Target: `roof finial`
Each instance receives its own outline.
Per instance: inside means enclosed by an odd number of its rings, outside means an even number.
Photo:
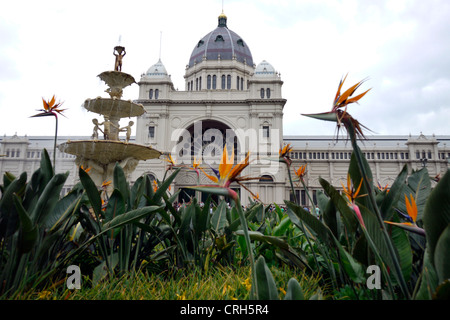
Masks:
[[[219,24],[218,22],[218,26],[220,27],[227,27],[227,18],[225,14],[224,14],[222,9],[222,12],[219,16],[218,19]]]

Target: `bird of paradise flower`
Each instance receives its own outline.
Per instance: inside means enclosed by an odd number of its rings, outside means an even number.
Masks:
[[[405,194],[405,202],[407,213],[408,214],[404,214],[404,213],[397,209],[396,210],[401,216],[408,221],[400,223],[389,221],[384,221],[385,223],[393,225],[418,234],[425,236],[425,230],[417,226],[416,222],[418,213],[418,209],[414,198],[410,193],[410,201]]]
[[[41,112],[30,117],[35,117],[54,116],[56,121],[55,130],[54,146],[53,155],[53,167],[55,171],[56,159],[56,145],[57,141],[58,123],[58,114],[64,116],[63,113],[66,109],[60,109],[60,106],[64,103],[62,102],[56,102],[55,94],[51,99],[46,101],[44,98],[42,98],[43,104],[44,109],[40,109],[36,110]]]
[[[353,209],[361,226],[365,228],[366,227],[365,225],[359,208],[355,201],[358,198],[366,196],[368,194],[361,195],[359,194],[362,186],[363,180],[362,178],[359,185],[355,190],[355,186],[354,186],[349,173],[347,176],[347,187],[345,187],[341,182],[341,184],[343,188],[343,192],[346,196],[347,197],[349,206]]]
[[[356,135],[360,138],[365,138],[362,128],[369,129],[363,125],[357,120],[350,115],[347,111],[348,104],[356,103],[372,89],[369,89],[362,93],[354,97],[352,97],[356,91],[366,80],[365,78],[352,86],[343,93],[341,95],[341,90],[344,83],[347,77],[347,74],[340,82],[333,103],[331,111],[327,112],[312,114],[303,114],[303,115],[314,118],[329,121],[337,122],[337,128],[338,134],[340,128],[344,125],[347,129],[350,124],[354,127]]]

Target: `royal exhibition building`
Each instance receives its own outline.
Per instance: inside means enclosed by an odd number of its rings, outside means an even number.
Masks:
[[[247,204],[251,195],[247,188],[255,194],[265,203],[282,203],[286,199],[292,198],[288,172],[285,165],[273,160],[278,157],[279,148],[289,143],[292,148],[290,156],[294,170],[306,164],[305,183],[316,201],[315,193],[321,189],[319,178],[325,179],[339,190],[346,181],[353,146],[344,139],[336,140],[334,136],[283,135],[283,110],[287,100],[282,96],[283,79],[268,61],[253,61],[249,44],[236,33],[227,27],[227,17],[221,13],[216,27],[192,45],[193,49],[186,65],[184,90],[176,90],[164,64],[160,60],[153,64],[143,61],[151,67],[136,81],[139,86],[139,96],[134,99],[134,103],[142,105],[146,113],[133,118],[136,134],[128,139],[134,143],[150,147],[163,153],[160,158],[139,161],[128,178],[131,183],[144,174],[148,174],[159,180],[163,179],[169,164],[166,158],[169,154],[178,162],[191,163],[195,159],[202,158],[202,166],[207,170],[218,166],[224,145],[233,150],[236,161],[243,159],[247,152],[251,150],[251,163],[241,175],[261,178],[245,182],[246,188],[234,186],[240,193],[243,205]],[[406,164],[409,172],[426,166],[431,178],[438,177],[448,170],[450,158],[450,136],[425,136],[418,131],[415,135],[401,136],[374,135],[361,142],[360,146],[371,168],[375,184],[389,187]],[[19,136],[0,136],[0,174],[7,172],[17,175],[26,171],[29,177],[40,166],[41,152],[45,147],[52,157],[54,136]],[[205,184],[210,180],[203,174],[197,175],[194,170],[182,170],[177,176],[171,188],[172,192],[182,189],[179,195],[179,201],[188,200],[194,191],[184,188],[198,183]],[[62,152],[58,148],[56,156],[56,171],[71,173],[62,192],[70,190],[78,181],[78,168],[80,164],[73,154]],[[301,205],[309,207],[312,203],[300,184],[296,196]],[[74,140],[88,140],[92,137],[58,136],[58,144]]]

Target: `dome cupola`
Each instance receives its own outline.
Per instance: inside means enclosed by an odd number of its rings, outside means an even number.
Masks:
[[[190,68],[204,60],[236,60],[249,66],[253,67],[253,58],[250,49],[245,41],[237,34],[227,27],[227,16],[222,12],[218,18],[218,26],[212,31],[207,34],[202,38],[198,42],[195,46],[190,57],[188,67]]]

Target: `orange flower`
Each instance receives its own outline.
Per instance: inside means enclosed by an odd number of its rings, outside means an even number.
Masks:
[[[62,101],[57,103],[56,104],[55,95],[53,95],[52,99],[48,101],[44,100],[44,98],[42,98],[44,109],[37,110],[37,111],[41,111],[41,113],[31,116],[34,117],[47,116],[52,115],[56,117],[57,117],[57,114],[64,115],[61,113],[67,109],[57,109],[62,105]]]
[[[294,171],[294,172],[299,179],[303,179],[303,178],[306,173],[306,168],[307,164],[304,165],[299,167],[297,171]]]
[[[405,194],[405,202],[407,213],[406,215],[398,210],[397,210],[408,222],[397,223],[395,222],[388,221],[384,221],[385,223],[397,226],[412,232],[425,236],[425,230],[417,226],[416,222],[418,213],[418,209],[414,198],[411,193],[410,196],[411,202]]]
[[[363,179],[361,179],[360,183],[357,189],[355,190],[349,174],[347,176],[347,189],[341,182],[341,184],[343,188],[343,192],[347,197],[349,202],[349,206],[354,210],[358,220],[359,220],[360,224],[365,228],[365,225],[359,208],[356,204],[355,200],[360,197],[366,196],[366,194],[362,195],[359,195],[360,190],[362,185]]]
[[[352,124],[355,129],[356,135],[361,138],[365,138],[363,133],[361,127],[368,128],[362,125],[347,112],[347,107],[349,104],[356,103],[371,89],[369,89],[362,93],[352,98],[352,96],[365,80],[360,81],[351,87],[341,94],[341,90],[342,86],[346,79],[347,75],[340,81],[337,92],[334,99],[332,108],[330,112],[319,113],[315,114],[303,114],[306,116],[318,119],[329,121],[337,122],[338,130],[342,125],[347,126]]]
[[[290,144],[288,144],[279,149],[279,160],[280,162],[284,162],[287,166],[290,166],[292,162],[291,158],[290,160],[289,154],[293,149]]]
[[[221,164],[220,162],[219,166],[218,171],[213,169],[215,176],[207,174],[202,168],[200,168],[203,172],[209,179],[217,184],[222,187],[228,188],[232,182],[242,180],[238,176],[249,164],[249,151],[244,159],[240,163],[233,167],[234,163],[234,148],[230,157],[228,154],[227,149],[225,144],[223,151]]]

